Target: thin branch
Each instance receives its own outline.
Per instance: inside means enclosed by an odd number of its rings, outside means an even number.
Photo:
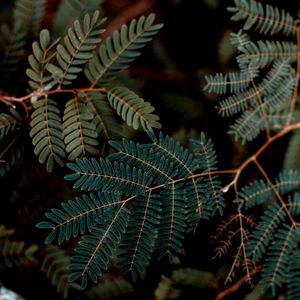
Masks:
[[[296,227],[297,223],[294,219],[292,215],[287,207],[286,203],[285,203],[280,194],[276,188],[276,187],[271,181],[269,177],[261,165],[257,160],[254,160],[255,163],[263,176],[264,176],[272,190],[276,196],[276,197],[280,203],[283,209],[291,221],[293,227]]]
[[[255,162],[260,155],[274,142],[288,133],[297,129],[300,129],[300,122],[293,124],[287,126],[282,130],[273,136],[268,139],[256,152],[245,161],[241,165],[237,170],[236,168],[236,174],[234,178],[229,184],[222,188],[222,190],[224,193],[228,191],[231,187],[236,185],[238,181],[239,177],[242,172],[250,163]]]
[[[241,288],[243,284],[247,283],[249,276],[253,277],[258,273],[260,272],[260,268],[256,268],[249,274],[247,274],[230,287],[218,294],[215,300],[222,300],[233,293],[237,291]]]

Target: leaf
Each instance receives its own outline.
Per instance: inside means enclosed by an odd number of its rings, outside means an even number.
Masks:
[[[103,0],[63,0],[57,10],[54,20],[53,29],[54,35],[59,36],[66,33],[66,32],[74,23],[74,21],[79,20],[81,23],[83,19],[86,14],[94,13],[93,12],[98,9],[102,1]]]
[[[106,95],[98,92],[90,92],[86,97],[87,108],[89,112],[93,115],[93,122],[96,126],[96,131],[99,137],[100,144],[104,143],[112,139],[116,140],[120,140],[124,136],[123,129],[116,118],[113,110],[109,105],[106,99]]]
[[[152,128],[161,128],[161,124],[157,122],[159,117],[151,113],[155,110],[150,104],[151,103],[145,101],[133,92],[128,89],[124,87],[118,87],[107,91],[108,100],[110,104],[116,111],[118,115],[122,117],[123,120],[127,122],[128,125],[134,127],[132,128],[137,129],[140,127],[145,131],[152,131]]]
[[[6,137],[12,132],[18,129],[18,125],[20,124],[21,118],[20,116],[16,117],[12,114],[4,113],[0,113],[0,140],[4,139]]]
[[[36,227],[42,229],[51,229],[51,239],[59,238],[58,243],[61,244],[62,242],[70,240],[71,237],[75,238],[87,232],[91,231],[93,226],[98,222],[105,210],[120,204],[120,194],[116,192],[98,192],[98,194],[81,195],[83,197],[76,197],[75,200],[70,200],[67,202],[61,204],[61,209],[52,209],[52,211],[46,214],[48,221],[43,221],[37,224]]]
[[[35,253],[38,249],[37,245],[33,244],[27,247],[24,241],[10,240],[14,232],[5,228],[2,224],[0,227],[0,259],[2,267],[6,266],[10,268],[16,265],[20,265],[25,263],[35,261],[35,256],[34,258]]]
[[[1,34],[3,41],[2,41],[4,48],[4,52],[2,60],[2,66],[1,75],[2,81],[6,82],[10,82],[12,78],[16,73],[18,69],[22,56],[24,53],[25,49],[24,49],[26,41],[26,32],[23,27],[23,25],[21,21],[14,22],[12,29],[5,24],[1,26]]]
[[[92,122],[93,118],[93,115],[89,113],[85,104],[77,96],[67,102],[64,112],[63,121],[63,130],[64,142],[66,146],[66,152],[69,152],[68,159],[73,160],[81,156],[87,156],[89,153],[93,155],[99,155],[99,150],[97,149],[98,143],[98,135],[96,131],[96,125]]]
[[[126,239],[123,240],[119,248],[120,253],[117,260],[118,265],[122,267],[122,273],[126,274],[127,272],[131,273],[133,282],[137,279],[135,274],[143,274],[145,271],[145,267],[149,264],[152,252],[153,252],[158,232],[157,226],[160,222],[159,218],[161,211],[160,203],[158,195],[154,195],[150,191],[147,196],[139,196],[134,200],[131,218],[126,233]]]
[[[52,51],[54,47],[58,43],[59,39],[58,39],[51,43],[50,33],[47,29],[43,29],[40,33],[40,38],[39,42],[35,42],[32,44],[33,54],[29,55],[28,60],[30,67],[26,71],[26,75],[30,78],[29,83],[30,87],[34,90],[48,90],[53,86],[52,78],[46,69],[47,63],[52,59],[53,55]]]
[[[235,21],[245,20],[243,29],[248,30],[255,25],[255,30],[259,31],[260,33],[273,35],[274,34],[281,32],[285,35],[296,35],[296,22],[289,13],[267,4],[265,7],[259,2],[252,0],[235,0],[235,7],[229,7],[228,11],[235,13],[231,19]]]
[[[214,76],[211,75],[205,76],[205,78],[207,82],[206,86],[204,87],[204,91],[208,91],[208,93],[225,94],[229,89],[230,93],[235,93],[240,91],[243,90],[248,87],[251,82],[251,77],[248,76],[248,74],[242,73],[230,72],[226,74],[218,73]]]
[[[217,159],[217,155],[211,140],[206,138],[202,133],[199,139],[192,139],[191,142],[200,169],[205,173],[207,173],[207,175],[201,183],[205,186],[205,187],[201,193],[203,194],[202,199],[205,197],[208,205],[211,207],[213,216],[217,210],[223,216],[223,210],[225,206],[224,198],[221,189],[221,182],[218,175],[214,175],[209,173],[216,170]]]
[[[113,33],[113,36],[108,38],[104,44],[102,44],[97,52],[88,62],[84,71],[86,76],[91,83],[92,88],[96,85],[101,85],[108,82],[108,80],[112,80],[119,72],[128,67],[128,63],[132,62],[137,57],[140,55],[139,49],[143,48],[146,43],[150,42],[152,38],[162,26],[161,24],[153,24],[155,18],[155,14],[151,14],[147,17],[142,16],[137,21],[136,19],[132,20],[129,26],[123,24],[120,30]]]
[[[22,23],[23,30],[25,30],[30,35],[34,34],[38,32],[39,32],[42,21],[42,20],[44,16],[46,5],[46,0],[16,0],[15,5],[13,13],[14,22],[18,21]]]
[[[54,80],[60,85],[69,85],[77,78],[79,73],[83,70],[83,65],[85,65],[89,59],[93,57],[93,51],[101,41],[99,35],[105,31],[101,27],[105,19],[101,19],[99,11],[95,11],[93,15],[86,14],[82,23],[77,20],[74,23],[73,27],[69,28],[67,34],[64,38],[64,44],[59,44],[56,49],[57,50],[56,59],[58,64],[57,65],[50,63],[46,66],[47,70],[51,73]]]
[[[126,195],[139,194],[144,194],[148,187],[152,183],[152,178],[149,178],[146,173],[134,167],[132,168],[128,165],[116,162],[113,164],[107,159],[102,159],[98,162],[94,159],[90,160],[83,158],[85,159],[76,159],[76,164],[80,170],[66,176],[65,179],[75,181],[74,188],[81,188],[81,190],[89,190],[87,191],[98,190],[107,191],[116,190],[121,193],[125,193]]]
[[[62,132],[62,125],[61,120],[59,116],[59,110],[55,101],[46,97],[35,102],[33,111],[31,117],[32,118],[30,135],[34,146],[34,152],[39,158],[39,163],[46,163],[46,168],[48,172],[51,172],[54,168],[55,163],[62,167],[65,165],[63,161],[65,154]]]
[[[65,251],[55,246],[50,245],[46,247],[45,251],[43,252],[43,256],[41,262],[41,271],[46,274],[47,278],[50,280],[52,285],[56,287],[56,291],[60,294],[66,299],[68,298],[70,288],[79,288],[74,284],[68,283],[68,277],[70,274],[68,267],[70,263],[70,259]]]
[[[77,255],[71,258],[70,270],[74,273],[68,278],[71,282],[81,278],[81,287],[86,289],[87,283],[87,278],[97,284],[98,278],[107,267],[110,258],[114,252],[128,223],[129,211],[122,205],[121,207],[106,214],[99,221],[97,225],[95,225],[90,235],[83,236],[83,237],[79,243],[79,247],[75,249]]]

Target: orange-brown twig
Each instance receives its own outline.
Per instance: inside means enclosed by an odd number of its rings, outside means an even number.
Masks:
[[[255,268],[250,274],[246,274],[245,276],[241,278],[234,284],[232,286],[221,292],[216,296],[215,300],[222,300],[233,293],[239,290],[243,284],[247,282],[249,275],[252,277],[259,273],[260,272],[260,268]]]

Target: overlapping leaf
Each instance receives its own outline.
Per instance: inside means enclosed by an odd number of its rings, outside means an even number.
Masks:
[[[53,58],[55,54],[52,50],[59,40],[51,42],[50,34],[47,29],[43,29],[40,33],[40,38],[39,42],[34,42],[32,45],[33,54],[29,55],[28,59],[30,66],[26,71],[27,76],[30,78],[29,83],[30,87],[34,90],[47,90],[51,89],[51,88],[54,83],[51,75],[47,72],[46,67],[47,63]]]
[[[259,31],[260,33],[273,35],[280,32],[286,35],[296,35],[296,22],[290,14],[283,10],[280,10],[276,7],[267,4],[265,7],[259,2],[252,0],[235,0],[235,7],[230,7],[227,9],[231,12],[235,13],[231,19],[235,21],[245,20],[244,27],[245,30],[248,30],[255,25],[255,30]]]
[[[68,158],[69,160],[73,160],[78,157],[83,156],[87,156],[89,153],[96,156],[99,152],[98,147],[98,135],[96,129],[96,125],[92,122],[93,116],[88,110],[86,106],[79,97],[75,97],[67,102],[64,112],[63,121],[63,130],[64,142],[66,146],[66,152],[69,153]]]
[[[57,47],[57,52],[56,57],[58,65],[51,63],[47,64],[47,70],[51,73],[54,80],[61,85],[68,85],[79,76],[78,75],[83,69],[88,60],[93,57],[93,51],[102,40],[98,37],[104,30],[100,27],[105,20],[100,17],[99,11],[96,11],[91,18],[87,13],[85,16],[82,25],[77,19],[74,23],[74,27],[68,29],[68,32],[64,39],[64,44],[59,44]]]
[[[112,37],[107,38],[106,42],[102,44],[97,52],[89,61],[84,71],[87,78],[92,83],[92,87],[106,83],[115,77],[117,73],[128,67],[128,63],[132,62],[140,53],[139,49],[145,46],[146,43],[150,42],[152,38],[162,26],[161,24],[153,24],[155,18],[155,14],[151,14],[147,17],[142,16],[137,21],[136,19],[132,20],[129,26],[123,25],[119,31],[115,31]]]
[[[153,131],[152,127],[153,128],[161,129],[161,125],[162,124],[158,123],[159,117],[153,113],[154,109],[149,102],[146,102],[141,98],[133,92],[127,88],[123,87],[118,87],[108,91],[107,94],[108,100],[110,104],[116,111],[118,115],[122,117],[124,121],[126,121],[128,125],[134,127],[132,128],[137,129],[140,127],[145,131]]]
[[[53,170],[55,163],[62,167],[64,164],[63,160],[65,156],[65,146],[63,141],[62,130],[62,125],[61,120],[59,116],[59,110],[55,101],[46,97],[45,97],[35,102],[34,106],[34,110],[31,116],[31,128],[30,134],[34,148],[34,152],[39,158],[39,163],[46,163],[46,167],[47,171],[51,172]]]

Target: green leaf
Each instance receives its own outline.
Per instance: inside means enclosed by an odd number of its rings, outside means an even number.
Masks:
[[[64,39],[64,44],[58,44],[56,57],[58,65],[51,64],[47,66],[48,71],[52,74],[53,79],[60,85],[67,85],[77,78],[79,73],[82,71],[83,67],[92,56],[93,58],[93,51],[101,41],[101,39],[97,37],[105,30],[100,29],[105,19],[101,19],[99,11],[95,11],[92,17],[88,14],[84,15],[83,25],[80,21],[76,20],[73,27],[68,29],[68,32]]]
[[[59,113],[56,102],[47,98],[43,98],[34,103],[34,110],[31,116],[32,120],[31,124],[32,128],[30,134],[34,147],[34,152],[39,158],[39,163],[46,163],[46,168],[48,172],[51,172],[54,168],[55,163],[62,167],[64,166],[63,160],[65,156],[64,146],[62,132],[62,126],[60,118],[58,115]]]
[[[149,102],[146,102],[141,98],[133,92],[128,89],[124,87],[117,87],[110,90],[107,93],[108,100],[110,104],[116,111],[118,115],[122,117],[123,120],[127,122],[127,124],[135,129],[141,128],[146,131],[152,131],[152,128],[161,128],[161,124],[156,121],[160,120],[158,116],[152,113],[154,109]]]
[[[136,20],[137,19],[132,20],[129,26],[123,25],[120,30],[113,33],[113,36],[108,38],[104,44],[102,44],[97,52],[89,61],[84,71],[87,78],[92,83],[92,87],[105,83],[114,78],[117,74],[128,66],[128,63],[132,62],[136,57],[140,55],[139,49],[145,46],[146,43],[151,41],[153,37],[162,26],[161,24],[153,24],[155,18],[155,14],[151,14],[146,18],[143,16]]]

